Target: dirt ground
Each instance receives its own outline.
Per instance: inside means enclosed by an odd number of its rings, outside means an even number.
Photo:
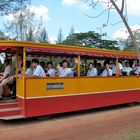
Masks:
[[[54,115],[51,119],[47,120],[39,120],[35,118],[26,119],[10,121],[0,121],[0,140],[140,140],[140,104],[137,105],[132,107],[130,107],[126,106],[126,105],[114,107],[110,107],[97,109],[94,109],[86,111],[81,111],[77,112]]]

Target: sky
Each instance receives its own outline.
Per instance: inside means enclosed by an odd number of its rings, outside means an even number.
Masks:
[[[32,9],[38,16],[42,16],[43,20],[43,23],[46,28],[47,31],[51,42],[55,41],[57,37],[59,29],[61,28],[63,32],[64,38],[68,35],[72,26],[74,27],[75,32],[81,32],[94,31],[100,33],[107,33],[108,39],[125,38],[128,36],[127,30],[123,27],[125,27],[123,23],[117,23],[121,21],[121,20],[116,11],[112,10],[110,14],[110,22],[109,22],[107,27],[103,28],[101,28],[103,24],[105,24],[107,20],[107,12],[101,15],[100,17],[96,18],[90,18],[87,16],[95,16],[101,13],[106,6],[105,4],[100,5],[94,9],[89,6],[89,2],[88,4],[81,3],[77,0],[31,0],[32,8]],[[127,2],[127,13],[129,25],[134,29],[140,29],[140,19],[139,21],[140,15],[140,9],[139,4],[140,6],[140,0],[126,0]],[[2,20],[4,20],[10,18],[10,16],[9,16]],[[118,0],[118,4],[120,4],[121,0]],[[109,0],[105,0],[103,1],[107,1]]]

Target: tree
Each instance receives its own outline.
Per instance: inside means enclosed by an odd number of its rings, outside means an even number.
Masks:
[[[41,32],[40,34],[39,41],[39,42],[43,42],[46,43],[44,42],[48,43],[49,42],[48,35],[47,31],[46,31],[45,27],[44,27]]]
[[[0,40],[7,40],[8,38],[1,30],[0,33]]]
[[[138,50],[136,50],[133,46],[132,41],[130,37],[130,35],[127,39],[123,40],[120,41],[124,44],[124,46],[123,51],[136,52],[140,52],[140,47],[138,47]],[[137,46],[139,46],[140,46],[140,30],[137,30],[133,32],[134,35],[136,39]]]
[[[75,33],[73,25],[70,30],[69,36],[74,34]]]
[[[116,47],[117,43],[116,41],[102,39],[102,35],[103,37],[104,35],[105,34],[101,35],[98,33],[93,32],[95,31],[90,31],[86,33],[76,33],[72,35],[70,35],[66,38],[67,39],[63,41],[63,44],[68,45],[73,45],[87,47],[103,48],[106,49],[117,50],[120,48]]]
[[[12,39],[27,41],[37,41],[39,36],[40,31],[42,28],[42,21],[41,16],[39,20],[37,19],[36,18],[35,12],[34,14],[30,9],[30,7],[29,7],[27,8],[23,11],[18,11],[17,13],[13,14],[13,18],[12,20],[7,22],[5,25],[5,29],[8,34],[9,34]]]
[[[98,16],[93,17],[89,16],[89,17],[93,18],[97,17],[101,15],[105,12],[106,12],[108,13],[107,24],[102,25],[105,26],[108,24],[110,16],[110,11],[115,8],[122,20],[130,35],[132,41],[132,45],[138,52],[138,49],[135,37],[128,23],[126,15],[128,14],[124,12],[127,4],[126,1],[127,0],[122,0],[120,9],[118,3],[117,5],[117,0],[107,0],[109,1],[104,0],[100,1],[101,0],[80,0],[80,1],[88,3],[86,2],[90,2],[90,5],[94,8],[99,4],[107,4],[107,8],[102,11]]]
[[[57,44],[61,44],[63,41],[63,35],[61,27],[58,32],[57,39]]]
[[[24,9],[29,2],[29,0],[0,0],[0,16],[7,15],[10,13],[13,13],[14,11],[14,13],[22,9]]]

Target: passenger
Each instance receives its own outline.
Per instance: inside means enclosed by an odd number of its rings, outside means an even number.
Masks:
[[[112,69],[113,75],[116,75],[116,66],[115,61],[111,60],[110,59],[109,65],[110,63],[110,68]],[[123,67],[120,61],[118,63],[118,74],[121,75],[122,75]]]
[[[31,62],[30,61],[26,61],[26,76],[32,76],[33,74],[33,68],[31,66]]]
[[[101,74],[101,76],[105,77],[106,76],[112,76],[112,69],[110,69],[110,66],[107,62],[105,65],[105,69],[104,70]]]
[[[135,73],[135,72],[139,66],[139,61],[136,62],[138,63],[133,64],[132,69],[134,75]]]
[[[41,60],[40,65],[44,70],[46,74],[46,70],[45,63],[46,62],[42,61]]]
[[[60,64],[57,64],[56,71],[56,76],[59,76],[62,69],[62,63],[58,63]]]
[[[0,101],[2,99],[3,91],[3,87],[8,84],[12,84],[13,82],[12,73],[11,60],[9,59],[5,59],[5,67],[3,75],[0,80]]]
[[[122,75],[123,69],[123,67],[121,61],[119,61],[118,64],[118,69],[119,75]]]
[[[110,67],[112,70],[112,74],[113,76],[116,75],[116,66],[115,61],[111,60],[110,60],[109,64],[110,62]]]
[[[123,72],[125,72],[127,76],[129,76],[132,70],[133,69],[129,66],[129,62],[127,62],[126,61],[125,66],[123,70]]]
[[[53,66],[52,62],[47,62],[47,71],[46,75],[50,77],[55,77],[56,75],[56,71],[53,67]]]
[[[101,63],[97,63],[97,68],[96,66],[97,70],[97,75],[101,75],[101,74],[103,70]]]
[[[135,75],[140,75],[140,64],[138,64],[138,66],[135,71]]]
[[[39,61],[37,59],[33,59],[31,64],[34,69],[35,69],[32,76],[35,77],[46,77],[46,75],[44,69],[39,65]]]
[[[62,77],[73,77],[74,75],[73,71],[74,71],[77,65],[77,64],[73,67],[75,68],[68,68],[69,64],[67,60],[64,60],[62,63],[62,67],[59,66],[58,69],[58,73],[59,75],[57,76]]]
[[[97,69],[94,67],[96,66],[92,64],[94,63],[90,63],[89,65],[89,69],[87,73],[87,76],[97,76]]]

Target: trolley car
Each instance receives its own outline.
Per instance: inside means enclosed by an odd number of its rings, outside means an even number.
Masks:
[[[115,105],[127,103],[138,102],[140,101],[140,76],[119,76],[117,67],[119,60],[129,60],[133,61],[138,59],[138,54],[134,53],[115,51],[100,49],[81,47],[50,44],[40,43],[25,42],[15,41],[0,41],[0,48],[1,52],[5,53],[9,52],[11,60],[13,57],[17,60],[19,55],[23,55],[23,75],[16,78],[16,99],[12,100],[8,100],[0,101],[0,118],[5,120],[23,118],[40,116],[49,115],[66,112],[70,112],[75,111],[102,107]],[[60,58],[77,58],[78,62],[77,71],[77,75],[73,77],[55,77],[53,78],[49,77],[41,78],[27,77],[25,73],[26,71],[26,58],[29,57],[42,57],[51,59],[55,57]],[[81,60],[83,61],[97,59],[101,60],[108,59],[116,59],[116,76],[106,77],[97,76],[95,77],[88,77],[84,75],[81,75],[80,70],[81,66],[80,64]],[[18,61],[16,61],[16,75],[18,71]]]

